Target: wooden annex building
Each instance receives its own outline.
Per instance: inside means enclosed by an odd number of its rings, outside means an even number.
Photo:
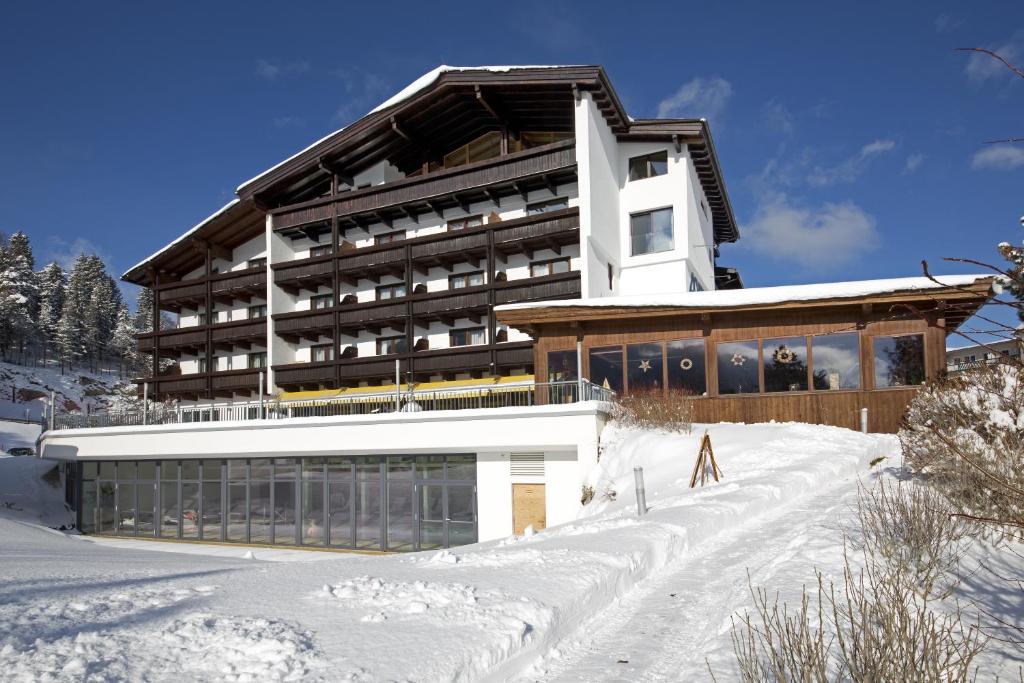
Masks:
[[[946,338],[993,295],[992,277],[956,276],[940,278],[944,285],[924,277],[873,281],[686,293],[674,295],[528,303],[498,308],[499,321],[529,332],[535,338],[534,362],[538,379],[576,379],[578,363],[585,378],[621,393],[681,392],[692,396],[695,422],[743,422],[796,421],[859,429],[861,408],[867,408],[869,431],[896,432],[911,399],[920,387],[944,375]]]

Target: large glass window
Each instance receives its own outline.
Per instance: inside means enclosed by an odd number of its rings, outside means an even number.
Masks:
[[[574,350],[564,350],[548,352],[547,357],[547,381],[552,382],[575,381],[578,379],[577,370],[577,352]]]
[[[83,478],[82,491],[81,514],[81,531],[84,533],[91,533],[97,530],[98,515],[99,511],[97,493],[97,482],[93,479],[87,479]]]
[[[329,458],[327,462],[328,472],[328,505],[329,541],[332,546],[350,546],[354,545],[352,507],[354,492],[354,461],[349,458]]]
[[[451,168],[478,161],[489,159],[501,155],[502,134],[497,130],[483,135],[445,155],[443,159],[444,168]]]
[[[325,538],[324,478],[325,462],[320,458],[308,458],[303,460],[301,465],[302,479],[302,513],[301,540],[302,544],[323,545]]]
[[[136,528],[136,484],[133,482],[124,482],[119,480],[117,486],[117,533],[124,535],[134,535]]]
[[[858,332],[850,332],[816,336],[811,338],[811,347],[813,371],[813,387],[816,391],[823,390],[858,389],[860,385],[860,357],[859,336]]]
[[[484,285],[484,275],[482,271],[473,272],[453,275],[449,276],[449,289],[459,289]]]
[[[140,536],[155,536],[155,530],[154,509],[156,501],[156,483],[152,479],[148,480],[140,480],[137,485],[137,502],[138,510],[137,533]]]
[[[454,347],[472,345],[481,345],[486,343],[486,329],[482,328],[475,328],[452,330],[449,333],[449,343],[450,347]]]
[[[177,461],[162,461],[160,465],[160,476],[161,480],[160,495],[159,536],[167,538],[178,538],[181,522],[180,516],[179,493],[178,489],[179,479],[178,465]]]
[[[296,464],[294,459],[288,458],[274,460],[273,501],[274,518],[273,522],[275,543],[293,545],[297,543],[296,530]]]
[[[627,370],[628,390],[630,394],[649,392],[663,392],[663,362],[662,355],[663,345],[659,343],[644,343],[627,345]]]
[[[667,160],[668,154],[666,150],[635,157],[629,158],[629,180],[634,181],[651,177],[663,175],[667,173]]]
[[[250,461],[249,516],[250,543],[269,543],[271,539],[271,525],[273,517],[271,506],[271,461],[267,459],[254,459]]]
[[[621,346],[593,348],[589,350],[589,367],[590,381],[620,394],[623,392],[623,351]]]
[[[673,391],[680,391],[696,396],[701,396],[706,394],[705,348],[703,339],[689,339],[667,342],[666,347],[666,355],[668,382],[668,388]]]
[[[376,349],[377,355],[389,355],[407,352],[407,340],[405,336],[397,336],[395,337],[381,337],[376,340]]]
[[[634,214],[630,218],[631,248],[631,254],[635,256],[644,254],[668,251],[674,248],[673,223],[673,215],[671,207],[652,211]]]
[[[925,379],[924,346],[923,334],[873,337],[875,388],[921,385]]]
[[[387,458],[387,493],[388,499],[387,544],[388,550],[414,550],[414,512],[415,508],[413,474],[413,457],[404,456]]]
[[[717,343],[716,355],[718,375],[719,394],[732,394],[759,393],[760,389],[758,358],[758,341],[752,341]]]
[[[226,510],[226,539],[232,541],[246,541],[248,533],[248,490],[247,478],[248,464],[246,460],[227,460],[227,498],[225,506]]]
[[[356,547],[364,549],[381,549],[381,529],[382,519],[380,458],[365,457],[357,459],[356,468],[357,472],[356,487],[355,515],[356,523]]]
[[[767,339],[762,341],[762,360],[764,367],[764,383],[766,392],[804,391],[808,390],[808,371],[806,341],[806,337],[789,337],[785,338]]]

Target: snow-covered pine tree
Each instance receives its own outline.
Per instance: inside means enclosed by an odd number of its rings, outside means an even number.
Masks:
[[[1003,284],[1004,290],[1011,294],[1020,304],[1017,308],[1017,314],[1020,321],[1024,324],[1024,246],[1015,246],[1003,241],[998,247],[1000,253],[1008,263],[1006,271],[1007,278]]]
[[[147,287],[142,287],[139,291],[136,302],[135,325],[137,330],[141,333],[153,332],[153,306],[154,302],[152,290]]]
[[[59,263],[53,261],[36,274],[39,293],[39,313],[37,321],[44,351],[54,354],[58,351],[56,343],[58,327],[61,319],[67,285],[67,275]]]
[[[0,260],[0,345],[3,349],[4,357],[10,359],[16,354],[19,360],[23,362],[26,349],[37,337],[38,290],[34,272],[34,258],[28,238],[19,230],[3,245]]]
[[[122,304],[120,293],[115,282],[103,271],[97,278],[92,288],[85,312],[85,334],[93,370],[97,372],[103,359],[119,354],[113,343],[113,335],[117,322],[119,309]]]
[[[112,345],[119,357],[122,377],[127,373],[133,375],[138,371],[140,364],[140,356],[137,350],[137,343],[136,338],[137,330],[135,320],[131,315],[126,304],[122,303],[119,308],[117,320],[112,337]]]

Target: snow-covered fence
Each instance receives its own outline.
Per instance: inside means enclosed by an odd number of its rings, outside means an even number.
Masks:
[[[53,430],[121,426],[177,424],[206,422],[377,414],[398,412],[411,412],[533,406],[547,404],[566,404],[584,401],[611,401],[615,393],[586,380],[542,383],[530,383],[455,388],[442,390],[413,390],[366,393],[349,396],[290,401],[277,401],[177,406],[157,404],[146,411],[116,411],[87,415],[76,413],[57,413],[53,420]]]

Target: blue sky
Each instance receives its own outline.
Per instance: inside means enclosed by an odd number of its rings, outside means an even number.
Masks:
[[[748,286],[914,275],[925,257],[938,272],[954,270],[938,261],[948,255],[996,260],[995,243],[1022,237],[1024,146],[986,146],[985,140],[1024,134],[1024,83],[986,60],[951,51],[960,45],[997,48],[1024,65],[1024,6],[1021,2],[911,3],[556,3],[528,1],[511,3],[411,3],[262,3],[23,3],[6,6],[0,33],[0,232],[28,231],[41,258],[66,258],[83,248],[97,251],[118,274],[228,201],[239,183],[360,115],[435,65],[593,63],[604,65],[631,116],[703,116],[710,120],[743,239],[722,249],[721,264],[738,266]]]

